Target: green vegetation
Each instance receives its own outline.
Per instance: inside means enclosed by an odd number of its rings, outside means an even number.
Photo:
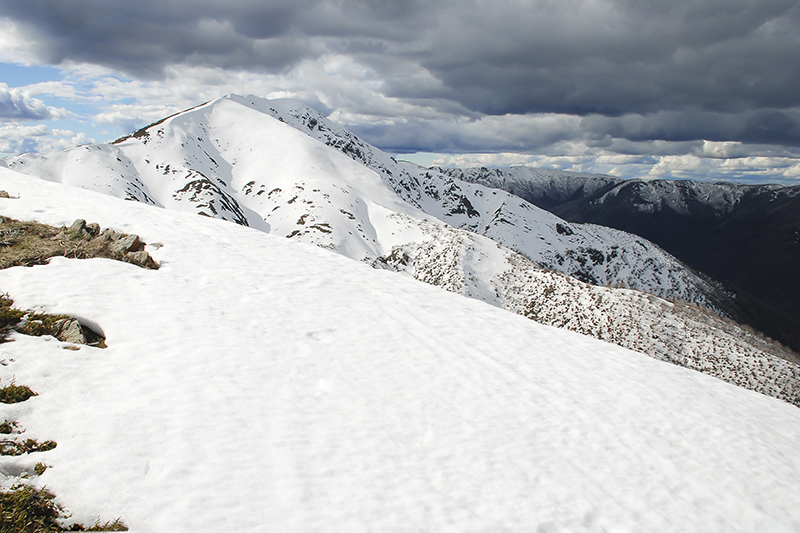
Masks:
[[[0,389],[0,403],[10,404],[19,403],[27,400],[33,396],[38,395],[25,385],[19,386],[12,382],[12,383]]]
[[[99,522],[84,531],[129,531],[126,525],[118,518],[113,521],[107,522],[101,525]],[[70,529],[73,531],[83,531],[82,526],[76,524]],[[77,525],[78,529],[75,529]]]
[[[53,315],[20,310],[12,307],[14,302],[6,295],[0,295],[0,343],[6,342],[8,333],[13,330],[26,335],[37,336],[51,335],[63,341],[79,343],[106,349],[105,337],[84,326],[79,326],[84,340],[69,340],[64,335],[65,323],[73,319],[66,315]]]
[[[10,491],[0,492],[0,533],[41,533],[62,530],[57,520],[63,513],[62,509],[53,501],[55,496],[46,489],[38,489],[23,485],[14,486]]]
[[[19,333],[35,336],[56,335],[55,321],[71,318],[66,315],[52,315],[40,313],[30,314],[24,324],[16,329]]]
[[[13,302],[7,295],[0,295],[0,343],[4,341],[7,335],[19,322],[26,313],[24,311],[12,308]]]
[[[88,528],[81,524],[76,523],[67,528],[62,527],[60,522],[68,518],[63,509],[54,502],[55,496],[45,488],[39,489],[25,485],[18,485],[9,490],[0,492],[0,533],[39,533],[73,531],[129,531],[120,519],[100,524],[99,522]]]
[[[47,441],[40,443],[34,439],[27,439],[24,441],[4,440],[0,441],[0,455],[7,456],[17,456],[31,453],[48,451],[54,449],[58,444],[54,441]]]

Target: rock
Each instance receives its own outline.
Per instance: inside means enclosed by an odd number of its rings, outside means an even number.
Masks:
[[[76,219],[70,227],[69,231],[73,233],[80,234],[86,227],[86,221],[82,219]]]
[[[105,244],[113,241],[112,234],[113,236],[113,231],[108,229],[103,231],[100,235],[94,238],[93,243],[101,245],[105,245]]]
[[[134,234],[129,235],[125,235],[115,241],[110,247],[112,251],[124,254],[136,251],[139,247],[139,237]]]
[[[159,266],[146,251],[139,251],[137,252],[130,252],[125,255],[124,261],[139,266],[143,268],[154,269],[158,269]]]
[[[72,318],[57,320],[53,324],[54,335],[58,340],[75,344],[86,344],[86,338],[83,333],[79,320]]]
[[[91,224],[86,224],[85,229],[85,230],[90,236],[94,238],[95,237],[100,233],[100,225],[96,223],[89,223]]]

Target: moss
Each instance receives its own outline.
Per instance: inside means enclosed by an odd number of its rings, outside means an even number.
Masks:
[[[53,315],[42,313],[34,313],[12,308],[13,302],[7,295],[0,295],[0,343],[6,341],[8,333],[13,330],[26,335],[39,336],[51,335],[58,338],[59,328],[56,324],[57,321],[71,319],[69,315]],[[81,329],[87,345],[102,348],[107,348],[104,336],[81,324]],[[24,322],[19,325],[24,317]]]
[[[0,389],[0,403],[10,404],[19,403],[27,400],[33,396],[38,395],[25,385],[19,386],[12,382],[12,383]]]
[[[0,434],[10,434],[15,432],[17,426],[17,422],[6,420],[2,423],[0,423]]]

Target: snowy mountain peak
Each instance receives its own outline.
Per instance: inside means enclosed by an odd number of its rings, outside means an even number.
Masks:
[[[758,365],[770,360],[770,377],[754,379],[753,389],[800,403],[800,382],[797,369],[788,362],[773,362],[789,356],[773,345],[699,308],[674,304],[633,291],[615,290],[602,285],[627,287],[724,311],[732,303],[720,288],[644,239],[609,228],[567,222],[511,194],[408,163],[399,162],[303,104],[290,100],[266,100],[251,96],[230,95],[163,119],[109,145],[91,145],[49,155],[25,155],[7,159],[7,166],[13,170],[147,204],[222,219],[276,235],[322,247],[377,268],[393,270],[540,321],[572,329],[730,380],[752,375]],[[715,341],[693,345],[691,338],[715,336]]]

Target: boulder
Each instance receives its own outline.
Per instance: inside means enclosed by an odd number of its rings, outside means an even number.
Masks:
[[[69,231],[73,233],[80,234],[86,227],[86,221],[82,219],[76,219],[70,227]]]
[[[86,338],[83,333],[81,326],[78,320],[73,318],[68,318],[64,319],[58,320],[53,323],[53,334],[58,340],[75,344],[86,344]]]
[[[124,254],[138,250],[140,244],[138,235],[133,234],[121,236],[109,247],[112,251]]]
[[[153,269],[158,269],[159,266],[146,251],[139,251],[135,252],[130,252],[125,255],[124,259],[125,261],[144,268]]]
[[[89,223],[91,224],[86,224],[85,229],[86,232],[93,238],[97,236],[100,232],[100,225],[96,223]]]

